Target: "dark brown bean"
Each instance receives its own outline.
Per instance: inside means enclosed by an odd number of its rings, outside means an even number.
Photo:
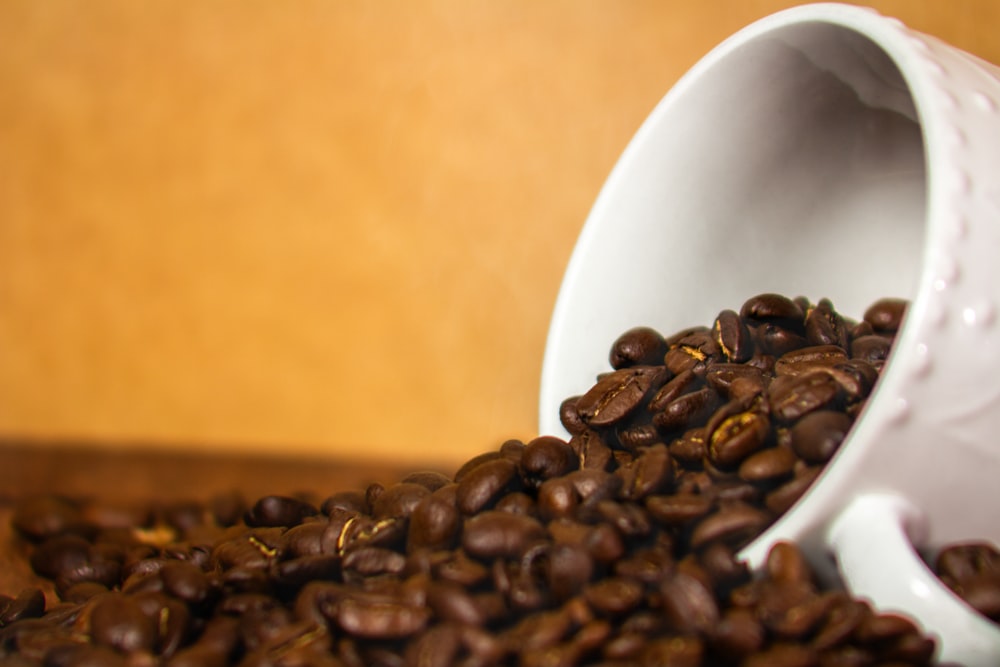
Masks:
[[[681,395],[667,404],[662,411],[655,414],[653,420],[656,426],[665,432],[686,430],[701,423],[714,411],[718,404],[718,395],[708,387],[704,387]]]
[[[517,477],[518,471],[517,464],[505,457],[484,462],[467,472],[458,483],[456,491],[456,498],[457,508],[464,514],[471,515],[489,508],[504,493],[511,489]]]
[[[621,334],[613,343],[609,355],[609,360],[611,367],[617,370],[635,366],[647,366],[661,364],[667,349],[667,343],[659,332],[649,327],[635,327]]]
[[[771,482],[786,478],[792,475],[797,460],[795,454],[786,447],[777,446],[758,451],[750,455],[740,463],[737,473],[741,479],[754,483]]]
[[[709,634],[717,625],[720,617],[719,608],[712,591],[697,578],[681,571],[675,571],[663,579],[660,589],[662,599],[663,611],[669,626],[683,633]]]
[[[818,410],[803,417],[790,428],[790,444],[795,453],[808,463],[826,463],[831,459],[838,449],[852,426],[852,420],[842,412],[826,410]]]
[[[880,369],[887,359],[892,345],[891,339],[882,335],[874,334],[873,335],[861,336],[853,339],[850,350],[852,359],[860,360],[868,363],[872,365],[876,368]]]
[[[94,599],[91,605],[89,617],[90,632],[95,642],[114,648],[125,653],[140,651],[152,651],[157,639],[157,627],[133,598],[119,593],[110,593]]]
[[[405,603],[402,599],[374,593],[353,592],[336,603],[334,619],[343,631],[357,637],[372,639],[395,639],[409,637],[423,629],[429,621],[431,612],[428,608]]]
[[[545,527],[535,519],[531,517],[493,510],[487,510],[465,520],[464,530],[461,539],[463,549],[471,555],[485,559],[490,559],[502,557],[513,558],[523,553],[530,544],[543,538],[545,534]]]
[[[527,444],[519,464],[519,470],[522,481],[527,488],[537,488],[543,482],[548,479],[565,475],[578,467],[578,459],[572,447],[562,439],[550,436],[543,436],[534,439]]]
[[[847,350],[849,343],[849,327],[843,316],[835,311],[831,302],[827,299],[821,299],[817,305],[808,311],[805,322],[805,332],[807,341],[813,345],[834,345]]]
[[[771,413],[778,420],[787,423],[794,422],[810,412],[834,406],[840,396],[839,385],[830,375],[819,371],[815,371],[796,376],[788,376],[790,381],[780,384],[774,383],[769,390]]]
[[[714,541],[721,541],[731,545],[739,545],[761,532],[771,521],[771,514],[743,502],[730,502],[719,508],[716,512],[700,521],[693,530],[691,537],[691,545],[696,549],[703,547]]]
[[[875,333],[895,334],[901,326],[908,308],[908,301],[896,298],[884,298],[878,300],[868,307],[863,315],[864,322],[869,323]]]
[[[749,359],[753,353],[752,343],[749,330],[739,315],[735,311],[726,309],[720,312],[713,325],[712,332],[715,340],[727,361],[741,364]]]
[[[286,527],[300,524],[305,518],[316,515],[319,511],[308,503],[292,497],[274,495],[260,498],[246,514],[244,520],[248,526],[274,527],[281,526]]]
[[[582,420],[592,427],[605,427],[620,421],[640,407],[649,392],[658,390],[666,380],[668,375],[664,368],[659,366],[638,366],[615,371],[605,376],[591,389],[577,400],[576,407]]]

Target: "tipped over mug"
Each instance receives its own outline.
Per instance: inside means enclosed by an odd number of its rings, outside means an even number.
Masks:
[[[774,542],[791,539],[799,543],[819,570],[837,574],[854,595],[870,600],[878,610],[905,613],[938,641],[937,660],[967,665],[1000,664],[1000,627],[981,616],[943,585],[925,564],[943,545],[972,540],[1000,543],[1000,195],[1000,69],[867,8],[825,2],[797,7],[764,18],[725,40],[676,83],[639,129],[606,181],[581,232],[564,277],[549,329],[540,393],[540,433],[566,435],[559,421],[560,402],[587,390],[607,367],[607,353],[617,336],[634,326],[651,326],[667,334],[704,321],[756,294],[772,292],[830,299],[841,313],[857,313],[882,296],[905,298],[911,303],[876,387],[835,457],[798,503],[740,553],[751,566],[760,566]]]

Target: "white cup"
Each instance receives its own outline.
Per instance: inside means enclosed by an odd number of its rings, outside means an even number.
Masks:
[[[876,389],[835,458],[802,500],[740,554],[757,567],[776,540],[797,540],[822,572],[837,570],[852,592],[883,610],[906,613],[938,640],[937,659],[969,665],[1000,663],[1000,631],[941,584],[916,553],[930,557],[945,544],[974,539],[1000,544],[1000,347],[1000,69],[866,8],[820,3],[786,10],[754,23],[716,47],[674,86],[638,131],[607,180],[577,241],[553,314],[543,367],[540,402],[540,433],[566,436],[558,417],[561,400],[585,392],[608,367],[607,354],[615,337],[633,326],[648,325],[668,334],[694,324],[710,324],[722,309],[737,307],[754,294],[770,292],[830,299],[840,312],[858,317],[876,298],[905,297],[912,303]]]

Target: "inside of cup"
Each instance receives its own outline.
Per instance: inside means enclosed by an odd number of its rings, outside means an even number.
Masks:
[[[652,326],[667,335],[692,325],[709,325],[723,308],[737,309],[748,297],[765,292],[832,300],[839,313],[858,318],[875,299],[885,296],[912,298],[917,288],[925,230],[926,176],[924,143],[914,104],[900,71],[882,49],[860,33],[825,21],[788,24],[748,39],[732,39],[714,51],[686,75],[652,113],[623,154],[599,196],[579,238],[554,311],[543,371],[540,412],[542,432],[559,434],[558,407],[563,399],[585,392],[607,365],[608,350],[617,336],[633,326]]]

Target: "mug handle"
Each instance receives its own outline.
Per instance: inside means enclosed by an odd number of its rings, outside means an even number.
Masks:
[[[925,632],[936,637],[938,644],[936,660],[968,666],[997,665],[1000,660],[1000,627],[979,614],[943,584],[918,555],[912,543],[919,542],[925,526],[921,511],[902,497],[886,494],[863,494],[849,503],[830,525],[826,535],[826,541],[836,559],[839,572],[852,594],[869,600],[881,612],[897,613],[917,619]]]

